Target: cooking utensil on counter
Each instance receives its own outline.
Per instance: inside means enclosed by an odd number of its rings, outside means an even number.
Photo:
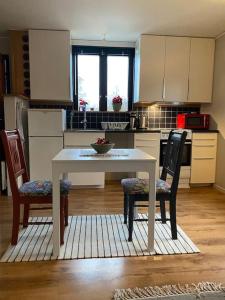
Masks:
[[[135,112],[131,112],[130,115],[130,128],[131,130],[135,130],[137,127],[137,114]]]
[[[146,114],[140,114],[138,117],[138,128],[140,129],[144,129],[148,128],[148,118]]]

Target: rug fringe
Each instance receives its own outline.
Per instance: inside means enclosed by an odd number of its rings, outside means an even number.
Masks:
[[[198,296],[199,296],[203,293],[212,292],[225,292],[225,287],[224,287],[220,284],[213,282],[201,282],[197,284],[173,285],[167,285],[160,287],[159,286],[151,287],[152,286],[141,288],[137,288],[137,287],[132,289],[128,288],[128,289],[116,289],[113,298],[113,300],[125,300],[142,298],[147,297],[156,297],[171,296],[184,295],[184,294],[188,295],[192,294]]]

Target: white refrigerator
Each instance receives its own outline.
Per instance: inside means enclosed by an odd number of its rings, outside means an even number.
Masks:
[[[66,127],[66,111],[61,109],[28,109],[28,121],[29,143],[29,152],[30,174],[30,180],[52,180],[52,169],[51,162],[53,158],[59,151],[63,149],[63,134]]]

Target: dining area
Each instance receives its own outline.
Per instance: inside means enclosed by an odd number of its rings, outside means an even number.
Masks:
[[[13,219],[11,244],[0,261],[20,261],[47,259],[65,259],[103,257],[190,253],[200,252],[194,244],[176,223],[176,200],[182,156],[182,152],[186,137],[186,132],[171,131],[168,140],[164,164],[160,178],[156,178],[156,158],[147,154],[139,149],[112,149],[104,152],[104,144],[98,152],[93,146],[88,149],[62,149],[52,160],[52,182],[30,181],[28,175],[24,158],[23,147],[20,132],[16,131],[3,131],[1,135],[6,155],[12,189],[13,209]],[[130,174],[141,171],[148,174],[148,179],[130,178],[124,178],[121,182],[121,189],[124,193],[123,200],[123,209],[118,215],[102,214],[79,216],[70,215],[70,184],[67,174],[83,172],[110,172],[126,172]],[[32,209],[32,204],[45,204],[52,203],[52,216],[41,218],[30,217],[29,213]],[[166,180],[168,175],[173,178],[171,186]],[[21,210],[23,214],[22,230],[19,217]],[[19,188],[17,180],[22,175],[22,184]],[[72,190],[76,200],[76,190]],[[157,213],[155,207],[159,207]],[[168,213],[166,207],[168,202]]]

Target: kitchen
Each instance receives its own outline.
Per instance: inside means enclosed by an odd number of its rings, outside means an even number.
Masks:
[[[68,179],[72,184],[69,195],[69,229],[65,229],[64,245],[72,243],[72,228],[79,224],[81,233],[92,229],[83,229],[82,224],[88,221],[90,216],[100,215],[100,221],[96,218],[96,231],[107,228],[109,215],[113,226],[113,214],[120,215],[123,211],[123,196],[120,181],[125,178],[135,178],[148,180],[148,171],[144,171],[134,165],[134,171],[125,165],[126,155],[130,150],[137,151],[155,159],[155,181],[159,180],[163,169],[170,131],[174,130],[179,133],[187,132],[186,140],[183,146],[177,198],[178,202],[178,221],[182,226],[179,233],[188,244],[173,244],[170,234],[170,226],[162,233],[170,243],[164,245],[167,254],[181,253],[176,248],[184,247],[185,251],[201,259],[207,243],[207,222],[213,219],[217,224],[216,213],[223,213],[224,187],[224,106],[223,99],[224,35],[204,33],[183,33],[175,30],[160,32],[141,32],[134,38],[115,41],[109,39],[105,33],[101,39],[79,38],[70,30],[35,27],[30,25],[13,30],[9,27],[0,40],[1,65],[0,72],[0,122],[1,129],[9,130],[20,129],[24,145],[25,155],[31,181],[54,180],[52,168],[55,159],[61,151],[80,151],[88,157],[91,145],[99,139],[104,139],[114,146],[112,151],[101,158],[106,159],[110,153],[114,153],[116,165],[117,156],[121,155],[121,168],[114,172],[108,167],[96,169],[74,173],[68,171]],[[7,217],[7,235],[3,234],[2,261],[35,261],[29,249],[42,242],[38,240],[26,248],[25,253],[9,254],[7,248],[9,244],[11,220]],[[2,145],[1,148],[1,205],[10,217],[11,190]],[[170,281],[128,281],[120,287],[150,286],[175,283],[171,277]],[[165,256],[146,257],[143,248],[141,253],[149,264],[149,268],[154,266],[154,259],[165,260],[171,267],[173,263]],[[136,256],[125,254],[123,239],[119,233],[123,251],[118,248],[116,255],[112,254],[112,244],[104,248],[104,253],[110,250],[109,256]],[[63,246],[64,259],[69,258],[77,263],[71,249]],[[211,274],[201,279],[204,281],[221,280],[219,275]],[[92,256],[88,253],[89,264],[93,264],[93,257],[108,258],[106,254]],[[142,234],[141,225],[135,225],[134,235]],[[157,222],[155,237],[160,237],[160,228]],[[174,177],[170,175],[166,181],[171,187]],[[198,230],[202,232],[202,239],[199,243]],[[124,258],[123,263],[129,267],[128,258]],[[165,254],[159,245],[158,253]],[[215,246],[210,239],[212,253]],[[114,221],[120,226],[120,217]],[[216,236],[216,228],[210,223],[213,230]],[[85,243],[80,242],[80,248],[85,247]],[[112,264],[120,258],[112,258]],[[82,254],[78,253],[76,258],[82,258]],[[79,262],[82,267],[88,262]],[[50,244],[46,243],[46,254]],[[223,235],[220,231],[219,244]],[[192,282],[191,278],[187,278],[187,283]],[[210,209],[214,212],[210,219]],[[42,260],[51,260],[51,256]],[[82,214],[86,219],[79,219]],[[180,265],[176,260],[174,266]],[[185,199],[183,207],[181,199]],[[201,228],[201,222],[206,224]],[[222,222],[220,215],[217,219]],[[107,263],[102,262],[105,268]]]

